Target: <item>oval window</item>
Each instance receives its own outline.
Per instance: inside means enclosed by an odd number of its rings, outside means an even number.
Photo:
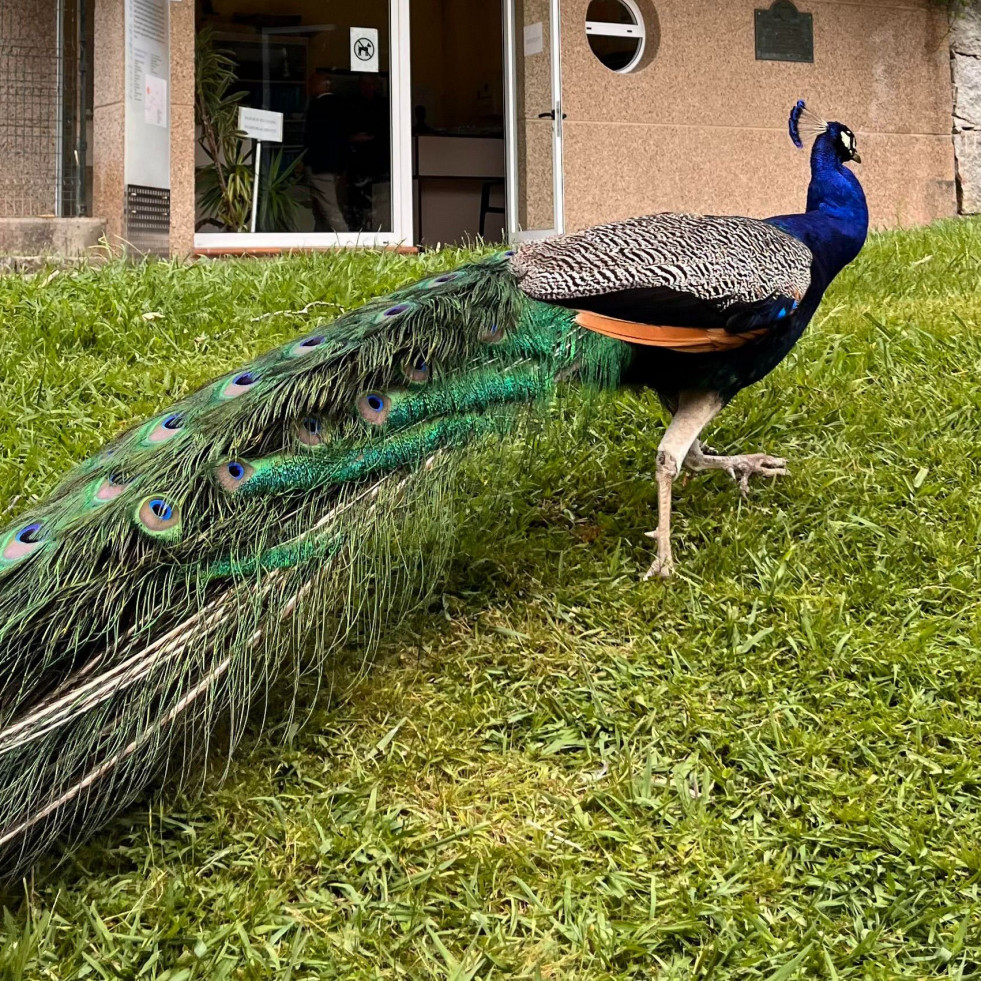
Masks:
[[[644,55],[646,36],[645,24],[639,8],[634,0],[590,0],[586,17],[586,33],[592,52],[605,67],[619,73],[630,72],[638,66]]]

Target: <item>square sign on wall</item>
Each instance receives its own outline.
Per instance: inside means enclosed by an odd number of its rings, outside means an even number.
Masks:
[[[379,57],[378,28],[367,28],[351,27],[350,32],[351,60],[351,70],[358,72],[379,72]]]

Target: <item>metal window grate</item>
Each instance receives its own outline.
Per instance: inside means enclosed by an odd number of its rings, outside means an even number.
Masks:
[[[140,253],[166,255],[169,250],[170,208],[170,190],[138,185],[126,185],[126,237],[130,246]]]
[[[0,0],[0,217],[72,216],[86,213],[86,135],[91,115],[91,89],[86,57],[91,48],[91,29],[86,20],[85,0]]]

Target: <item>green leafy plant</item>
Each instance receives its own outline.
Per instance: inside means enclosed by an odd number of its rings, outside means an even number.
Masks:
[[[299,179],[298,169],[303,155],[294,158],[287,163],[280,148],[264,163],[260,186],[260,190],[257,226],[263,230],[294,231],[297,202],[291,191]]]
[[[197,34],[195,57],[195,115],[199,133],[198,142],[210,162],[197,170],[196,183],[199,218],[196,224],[197,229],[209,224],[217,225],[221,231],[236,232],[248,231],[250,223],[254,183],[254,151],[252,142],[238,128],[238,109],[246,93],[232,90],[237,81],[235,62],[228,53],[214,46],[212,29],[207,27]],[[285,164],[282,149],[277,151],[262,170],[259,189],[258,228],[288,232],[295,229],[297,202],[291,192],[299,177],[298,168],[300,156]]]

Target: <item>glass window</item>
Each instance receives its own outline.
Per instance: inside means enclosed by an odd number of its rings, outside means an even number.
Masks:
[[[197,230],[204,232],[389,232],[393,229],[391,196],[392,124],[389,0],[229,0],[198,0],[197,70],[202,81],[196,107],[199,152],[197,162]],[[263,139],[257,169],[258,141],[237,131],[240,107],[278,114],[283,139]]]
[[[637,4],[631,0],[590,0],[586,17],[586,31],[591,50],[601,63],[613,71],[624,73],[631,71],[638,66],[644,55],[646,35],[645,23]]]

